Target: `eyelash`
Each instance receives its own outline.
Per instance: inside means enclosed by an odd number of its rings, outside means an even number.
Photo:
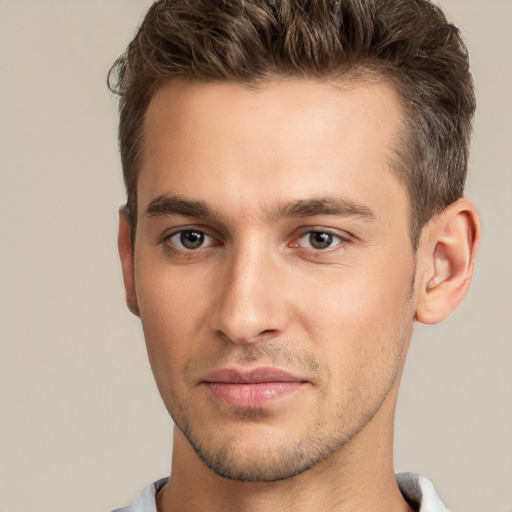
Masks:
[[[302,232],[300,236],[297,238],[298,242],[293,242],[288,246],[293,247],[302,247],[302,248],[318,254],[321,253],[325,254],[334,250],[341,244],[349,242],[349,239],[337,233],[327,229],[309,229],[309,230]],[[312,240],[312,235],[318,235],[330,237],[330,243],[337,239],[337,243],[331,244],[327,247],[317,247],[311,246]],[[305,239],[303,238],[308,237],[309,247],[305,247],[300,245],[300,240]],[[321,241],[316,240],[317,243],[321,244]]]
[[[192,255],[197,252],[213,245],[219,245],[214,243],[210,243],[205,246],[200,246],[196,248],[179,247],[176,241],[172,242],[175,237],[181,237],[185,234],[192,234],[193,233],[201,235],[204,239],[206,237],[212,241],[216,241],[216,237],[211,235],[204,229],[189,227],[174,230],[174,231],[163,237],[161,242],[165,248],[175,254]],[[180,245],[183,245],[182,241]]]
[[[186,256],[193,256],[203,249],[217,245],[222,245],[221,242],[216,243],[216,236],[211,235],[205,229],[192,227],[188,227],[175,230],[164,237],[161,242],[167,250],[175,254]],[[325,228],[311,229],[303,231],[297,236],[295,236],[292,242],[288,243],[288,247],[295,248],[300,248],[315,255],[327,254],[338,249],[340,245],[345,245],[351,242],[351,239],[336,232]],[[183,247],[183,240],[172,242],[177,237],[183,237],[186,233],[190,234],[194,233],[211,240],[207,245],[201,245],[196,248],[191,248]],[[311,236],[315,234],[330,237],[331,241],[336,240],[338,242],[325,248],[311,247]],[[310,247],[301,246],[300,241],[309,235]],[[181,243],[181,247],[177,244]]]

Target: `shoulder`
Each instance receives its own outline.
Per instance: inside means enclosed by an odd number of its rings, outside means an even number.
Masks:
[[[413,473],[398,473],[396,477],[399,488],[402,494],[406,500],[413,508],[419,512],[450,512],[441,501],[432,483],[426,478]]]
[[[134,502],[130,506],[116,509],[111,512],[157,512],[156,508],[155,499],[157,493],[167,482],[169,478],[162,478],[144,489],[140,492]]]

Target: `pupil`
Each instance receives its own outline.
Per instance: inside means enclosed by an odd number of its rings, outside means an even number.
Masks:
[[[311,246],[317,249],[321,249],[329,247],[331,245],[333,237],[331,234],[322,232],[315,232],[310,234],[310,242]]]
[[[184,247],[190,249],[194,249],[199,247],[203,244],[204,240],[204,234],[200,232],[190,231],[185,232],[181,233],[180,240]]]

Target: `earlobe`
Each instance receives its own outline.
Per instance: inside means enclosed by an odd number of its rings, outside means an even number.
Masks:
[[[416,320],[426,324],[435,324],[443,321],[453,312],[463,299],[469,287],[474,268],[476,253],[480,237],[480,225],[479,216],[475,206],[466,199],[460,199],[450,205],[440,213],[435,215],[423,229],[418,250],[417,279],[416,287],[417,299]]]
[[[127,305],[129,309],[134,315],[139,316],[140,314],[137,299],[135,285],[135,275],[134,260],[131,241],[131,232],[127,209],[124,206],[119,209],[119,220],[118,243],[118,247],[122,270]]]

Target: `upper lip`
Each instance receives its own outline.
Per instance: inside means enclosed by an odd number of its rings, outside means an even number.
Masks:
[[[202,382],[211,383],[251,384],[274,382],[304,382],[304,379],[279,368],[269,367],[259,367],[254,369],[231,368],[224,368],[210,372],[201,379]]]

